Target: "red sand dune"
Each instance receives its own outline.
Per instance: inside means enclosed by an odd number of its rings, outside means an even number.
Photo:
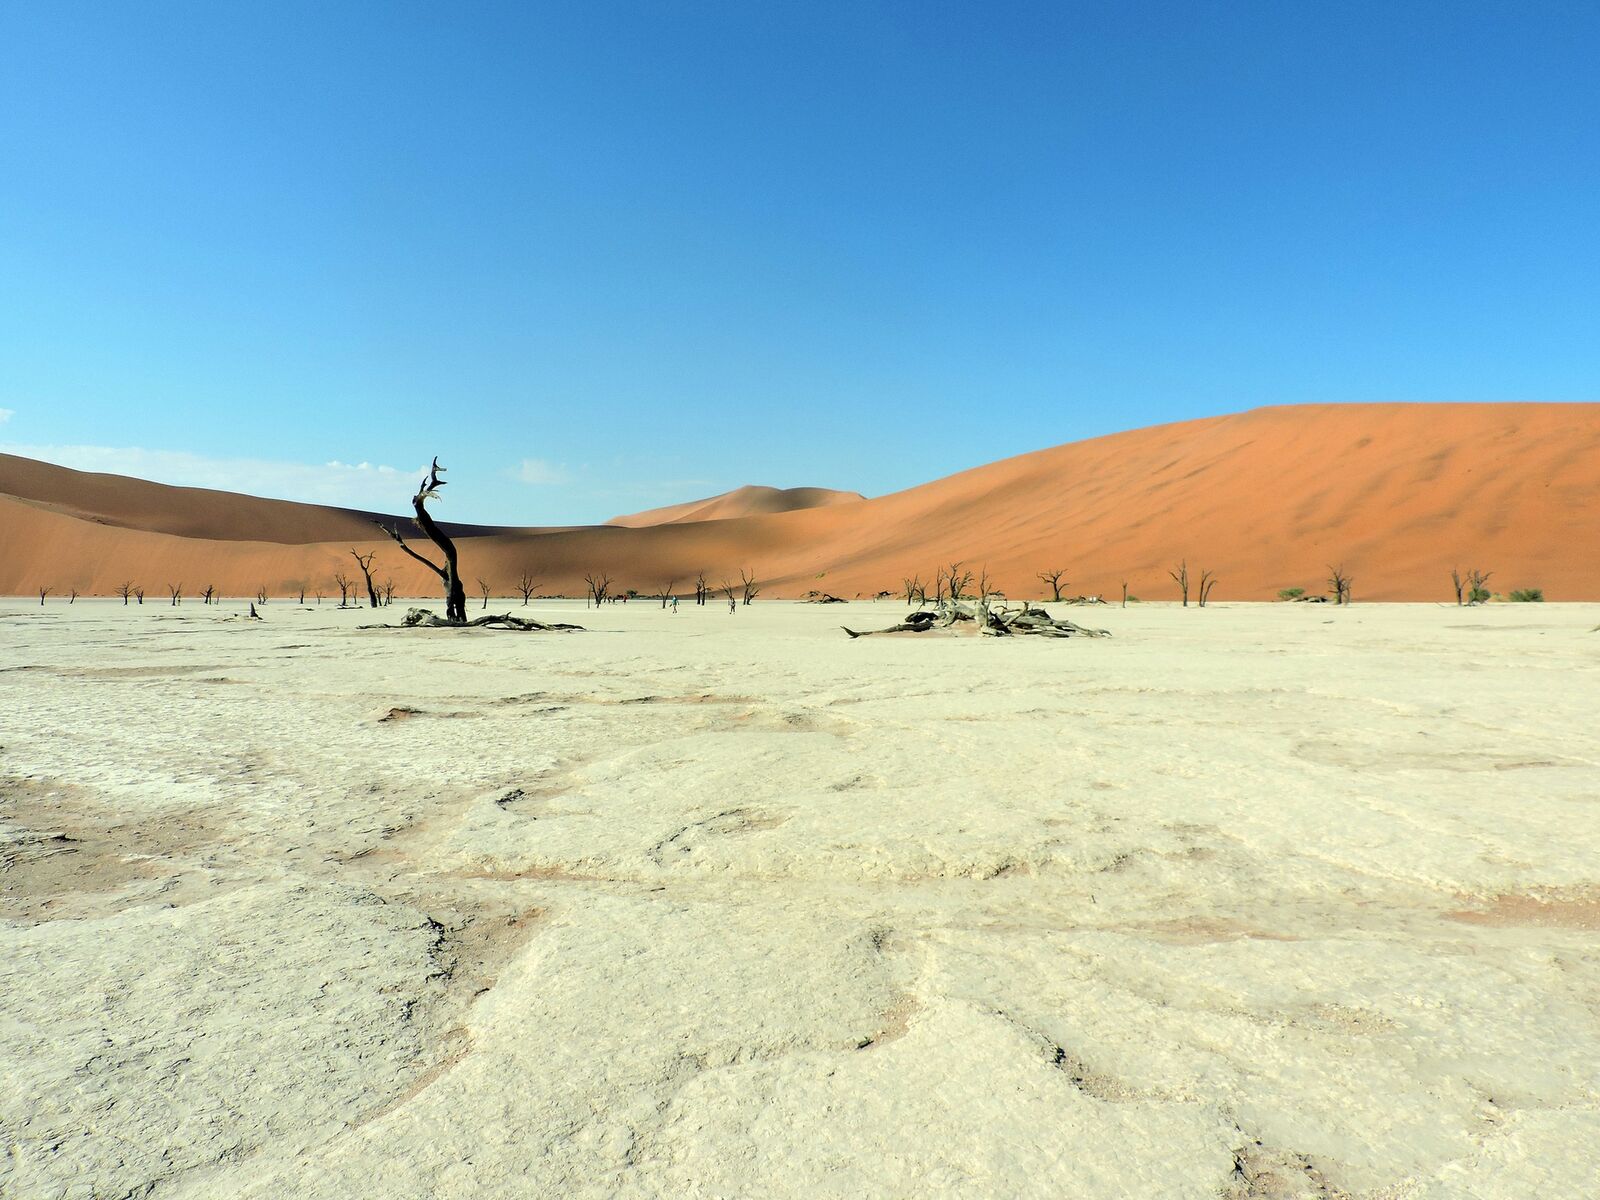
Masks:
[[[754,515],[548,530],[474,529],[460,550],[467,583],[483,577],[502,595],[525,568],[541,580],[543,593],[581,594],[585,571],[607,571],[619,587],[684,589],[702,568],[714,584],[748,567],[766,582],[765,595],[794,597],[814,588],[851,598],[897,588],[903,576],[931,578],[938,563],[962,559],[1012,596],[1039,595],[1038,570],[1065,566],[1069,592],[1118,595],[1123,581],[1144,600],[1175,597],[1166,570],[1182,559],[1218,574],[1214,601],[1271,599],[1285,585],[1321,591],[1329,562],[1346,566],[1358,600],[1446,600],[1450,566],[1491,568],[1494,590],[1540,586],[1550,600],[1600,598],[1600,404],[1379,404],[1278,407],[1121,433],[1022,455],[888,496]],[[122,580],[140,581],[154,597],[181,580],[190,596],[210,583],[232,595],[329,589],[334,571],[351,569],[351,545],[378,552],[377,576],[395,578],[401,594],[433,596],[436,582],[387,540],[372,537],[366,514],[90,475],[13,458],[0,458],[0,593],[26,594],[42,585],[106,595]]]
[[[640,528],[665,524],[727,519],[794,511],[860,501],[865,498],[859,493],[809,487],[779,489],[763,486],[748,485],[716,496],[612,518],[607,525]]]

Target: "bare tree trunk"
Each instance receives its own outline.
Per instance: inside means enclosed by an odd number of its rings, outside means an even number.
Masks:
[[[1186,560],[1183,560],[1177,569],[1169,571],[1169,574],[1180,587],[1182,595],[1182,605],[1187,608],[1189,600],[1189,581]]]
[[[438,498],[438,490],[446,484],[440,477],[443,472],[435,456],[428,478],[423,481],[412,500],[417,524],[442,553],[445,561],[443,565],[436,564],[410,548],[401,537],[398,529],[380,525],[408,555],[427,566],[441,577],[446,595],[446,621],[465,623],[465,592],[459,573],[457,551],[453,542],[433,520],[426,509],[426,500]]]
[[[351,553],[357,562],[363,574],[365,584],[369,599],[369,606],[374,609],[379,607],[379,600],[372,576],[371,567],[375,557],[375,552],[369,552],[364,556],[352,548]]]

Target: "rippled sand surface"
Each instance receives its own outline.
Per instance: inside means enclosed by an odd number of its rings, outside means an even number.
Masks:
[[[224,606],[0,601],[0,1194],[10,1197],[922,1196],[1556,1198],[1593,1196],[1600,1162],[1600,606],[1139,606],[1070,613],[1112,639],[847,638],[837,628],[890,625],[904,610],[890,604],[686,609],[543,602],[533,612],[590,626],[573,634],[357,629],[380,615],[269,604],[259,624]]]

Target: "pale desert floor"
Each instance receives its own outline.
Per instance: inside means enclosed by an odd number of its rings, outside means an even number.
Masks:
[[[379,614],[269,604],[259,625],[217,608],[0,602],[0,1196],[35,1197],[1271,1197],[1592,1198],[1600,1175],[1600,638],[1600,606],[1131,606],[1070,613],[1117,635],[1105,640],[846,638],[836,627],[888,625],[900,606],[763,604],[744,610],[536,604],[591,626],[586,634],[356,630]]]

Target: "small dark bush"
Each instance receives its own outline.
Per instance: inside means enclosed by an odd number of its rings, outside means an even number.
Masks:
[[[1509,599],[1514,602],[1544,602],[1544,597],[1541,588],[1514,589],[1509,595]]]
[[[1290,601],[1295,600],[1304,595],[1305,591],[1304,587],[1289,587],[1278,590],[1278,598],[1283,601]]]

